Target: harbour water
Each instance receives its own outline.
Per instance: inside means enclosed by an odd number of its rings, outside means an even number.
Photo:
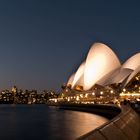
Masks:
[[[93,114],[83,112],[64,110],[59,109],[56,107],[49,107],[46,105],[0,105],[0,140],[58,140],[56,139],[63,140],[72,140],[94,129],[99,126],[108,121],[106,118]]]

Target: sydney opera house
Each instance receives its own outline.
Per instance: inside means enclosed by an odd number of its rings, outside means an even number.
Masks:
[[[140,53],[138,53],[129,58],[125,63],[121,64],[118,58],[114,52],[106,45],[101,43],[96,43],[91,46],[85,61],[80,65],[76,72],[72,74],[67,83],[65,90],[65,92],[69,94],[76,93],[92,93],[97,94],[95,95],[111,92],[109,93],[114,93],[117,95],[130,95],[140,95]]]

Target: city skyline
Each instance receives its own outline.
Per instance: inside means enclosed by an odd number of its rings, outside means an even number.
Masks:
[[[92,44],[96,42],[102,42],[108,45],[114,51],[120,59],[122,63],[130,57],[140,51],[140,41],[139,43],[140,30],[139,26],[140,22],[140,15],[139,2],[135,3],[116,1],[118,2],[92,1],[85,2],[85,1],[53,1],[21,1],[12,1],[9,0],[0,2],[0,41],[0,60],[1,64],[0,75],[0,89],[10,88],[14,85],[16,85],[20,88],[27,89],[38,89],[36,90],[51,89],[58,90],[61,88],[61,84],[66,83],[69,77],[78,67],[84,59]]]

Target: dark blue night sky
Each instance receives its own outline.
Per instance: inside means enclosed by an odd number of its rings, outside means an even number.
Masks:
[[[110,46],[116,53],[122,62],[123,62],[132,55],[140,51],[140,3],[132,1],[130,3],[127,1],[122,2],[117,1],[97,0],[47,0],[1,0],[0,3],[0,71],[0,89],[9,88],[14,85],[16,85],[20,88],[26,89],[51,89],[58,90],[61,86],[62,83],[66,82],[68,78],[76,69],[85,58],[92,43],[97,42],[102,42]]]

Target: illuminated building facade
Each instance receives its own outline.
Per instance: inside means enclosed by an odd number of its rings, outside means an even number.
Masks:
[[[86,60],[80,65],[78,69],[69,79],[67,83],[66,87],[63,91],[70,94],[73,93],[80,98],[80,93],[83,93],[84,96],[87,92],[89,97],[93,93],[98,97],[104,97],[102,96],[109,97],[116,97],[125,95],[128,97],[127,95],[133,95],[134,98],[135,96],[140,97],[140,53],[135,54],[135,55],[128,59],[122,66],[118,58],[114,52],[106,45],[101,43],[96,43],[91,46],[91,48],[87,56]]]

